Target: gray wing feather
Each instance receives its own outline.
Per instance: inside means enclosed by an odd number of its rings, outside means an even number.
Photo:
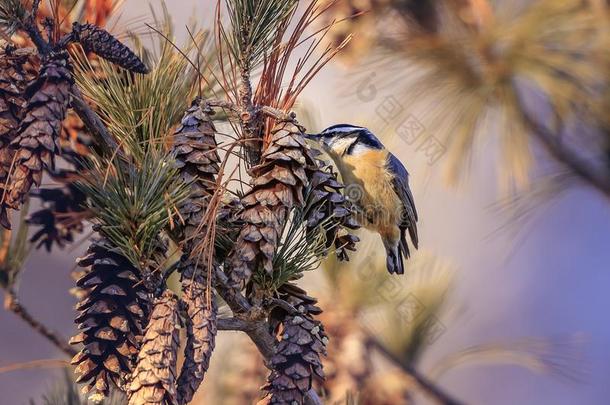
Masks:
[[[408,256],[408,248],[404,239],[404,230],[408,230],[412,242],[416,249],[418,246],[418,239],[417,226],[418,216],[413,196],[408,183],[409,174],[399,159],[390,153],[388,159],[388,169],[394,174],[393,185],[396,192],[403,204],[403,223],[399,225],[402,231],[403,231],[401,236],[404,253]]]

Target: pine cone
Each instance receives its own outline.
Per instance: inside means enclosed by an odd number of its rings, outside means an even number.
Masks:
[[[314,315],[321,314],[321,309],[316,306],[317,301],[313,298],[308,296],[303,290],[291,284],[286,284],[278,289],[280,298],[293,305],[298,310],[298,314],[287,313],[281,309],[275,309],[271,315],[272,319],[279,319],[280,340],[275,354],[270,361],[272,371],[264,388],[268,393],[266,398],[270,404],[302,404],[306,394],[312,387],[314,377],[325,379],[320,356],[326,355],[326,344],[328,340],[321,322],[314,319]]]
[[[119,66],[132,72],[144,74],[149,73],[149,69],[144,64],[139,57],[132,52],[129,48],[103,29],[91,24],[81,24],[76,21],[73,25],[72,35],[74,40],[80,43],[83,48],[87,53],[91,52]]]
[[[15,152],[9,145],[15,137],[18,127],[23,115],[27,103],[24,97],[24,92],[27,85],[28,78],[23,66],[27,58],[22,56],[18,56],[14,55],[14,49],[7,47],[2,55],[0,55],[0,185],[0,192],[4,193],[8,175],[12,165]],[[7,229],[11,227],[8,216],[7,208],[3,203],[0,209],[0,225]]]
[[[177,404],[177,396],[175,383],[176,373],[177,354],[180,343],[179,332],[180,322],[178,300],[175,294],[169,290],[165,290],[161,297],[155,300],[154,306],[138,357],[136,368],[132,375],[132,380],[129,387],[129,405],[170,405]]]
[[[201,383],[208,368],[211,356],[215,346],[217,313],[218,309],[213,295],[207,284],[207,279],[202,272],[202,267],[196,268],[195,264],[185,254],[181,264],[182,300],[186,306],[188,317],[186,322],[187,332],[187,338],[185,350],[185,360],[178,381],[179,404],[186,404],[190,402]]]
[[[31,196],[38,198],[43,202],[43,208],[30,215],[27,222],[32,225],[38,225],[42,227],[31,237],[30,242],[37,243],[37,248],[44,246],[50,252],[54,244],[61,248],[74,241],[74,233],[81,233],[84,229],[83,221],[86,210],[86,195],[70,180],[76,173],[66,170],[62,170],[52,176],[55,180],[65,184],[60,188],[42,188],[31,192]]]
[[[349,202],[342,194],[344,187],[337,179],[337,175],[331,166],[327,165],[324,161],[316,159],[316,165],[308,169],[308,174],[311,181],[310,186],[306,192],[308,209],[306,215],[307,232],[314,233],[318,231],[319,227],[323,227],[326,234],[327,249],[334,243],[337,257],[341,260],[349,260],[347,251],[356,251],[355,245],[359,240],[356,236],[349,233],[347,229],[354,230],[360,227],[354,218],[352,209]]]
[[[29,102],[25,112],[25,117],[21,123],[16,137],[11,143],[11,147],[15,149],[14,168],[9,181],[9,188],[2,206],[17,210],[24,201],[33,185],[39,186],[41,182],[44,168],[52,170],[54,163],[54,157],[58,150],[58,140],[62,127],[62,122],[65,117],[70,99],[70,90],[73,83],[72,75],[66,53],[55,54],[43,65],[40,75],[27,89],[25,95]]]
[[[217,152],[217,144],[215,138],[216,131],[212,119],[213,111],[208,105],[202,105],[201,99],[196,99],[186,112],[181,125],[177,130],[174,136],[173,152],[176,158],[176,165],[179,169],[181,178],[185,183],[190,183],[190,195],[186,203],[179,209],[185,223],[185,235],[191,238],[200,225],[207,209],[208,203],[216,188],[216,176],[219,170],[220,157]]]
[[[173,152],[176,158],[176,163],[183,181],[190,184],[190,194],[185,204],[180,207],[180,212],[184,222],[184,237],[188,240],[183,249],[185,253],[182,258],[180,268],[183,295],[182,299],[185,304],[188,315],[187,326],[187,340],[185,350],[185,360],[178,381],[179,403],[184,404],[190,402],[203,379],[209,365],[209,361],[215,346],[217,308],[213,296],[208,295],[207,277],[203,274],[204,268],[188,256],[201,241],[198,235],[211,198],[216,191],[216,176],[219,170],[220,157],[217,152],[217,144],[215,138],[216,130],[212,120],[213,110],[198,97],[186,112],[181,124],[174,136]]]
[[[72,364],[78,365],[75,372],[80,375],[76,382],[89,382],[84,391],[94,390],[91,396],[91,400],[98,401],[109,393],[109,379],[120,387],[124,385],[125,378],[133,370],[133,361],[139,351],[142,334],[149,312],[149,295],[141,281],[140,271],[136,268],[105,239],[91,243],[86,256],[77,260],[79,267],[90,267],[85,275],[77,281],[77,286],[84,290],[85,296],[76,307],[80,313],[76,319],[80,333],[70,340],[72,344],[82,343],[84,347],[73,359]]]
[[[252,168],[252,189],[242,198],[243,210],[240,217],[244,224],[234,248],[229,258],[231,272],[230,277],[233,284],[239,286],[247,282],[259,264],[270,274],[273,270],[273,257],[290,209],[297,205],[303,205],[303,192],[309,181],[306,174],[305,168],[313,164],[314,160],[302,137],[303,129],[293,122],[281,121],[273,128],[271,141],[263,153],[261,164]]]

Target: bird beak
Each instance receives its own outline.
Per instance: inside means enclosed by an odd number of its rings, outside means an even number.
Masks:
[[[305,134],[305,138],[311,140],[319,142],[321,140],[322,136],[321,134]]]

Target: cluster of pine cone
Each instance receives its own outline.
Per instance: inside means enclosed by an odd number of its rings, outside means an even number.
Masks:
[[[77,281],[79,296],[77,323],[79,332],[70,342],[83,346],[72,362],[92,401],[102,401],[113,384],[127,392],[130,404],[185,404],[190,402],[204,378],[215,344],[218,311],[215,293],[215,272],[221,264],[207,237],[213,230],[211,223],[228,208],[239,227],[235,231],[235,243],[223,263],[230,285],[235,291],[252,291],[252,276],[258,272],[273,274],[275,256],[287,223],[295,209],[307,209],[304,226],[309,234],[323,233],[328,250],[334,244],[338,257],[345,260],[357,241],[347,230],[357,228],[336,176],[304,142],[304,130],[293,117],[275,121],[259,164],[251,169],[251,189],[234,205],[223,205],[218,192],[217,178],[221,166],[211,108],[199,98],[189,108],[175,134],[172,150],[181,179],[190,186],[189,198],[179,208],[180,223],[169,233],[179,241],[184,253],[178,266],[182,287],[181,297],[145,280],[155,269],[133,263],[106,237],[100,234],[77,264],[83,269]],[[85,207],[87,198],[74,183],[82,168],[76,150],[66,150],[61,142],[75,87],[68,51],[55,48],[50,52],[39,51],[37,68],[32,71],[28,57],[11,48],[6,48],[0,56],[0,224],[10,229],[10,210],[19,210],[31,195],[42,200],[42,208],[30,216],[29,223],[40,227],[31,240],[46,249],[72,242],[90,214]],[[315,300],[293,284],[286,283],[271,294],[292,308],[268,307],[271,331],[278,342],[275,355],[267,362],[271,370],[265,390],[270,403],[302,403],[316,378],[323,378],[321,356],[325,355],[326,336],[322,324],[314,318],[321,313]],[[75,23],[65,42],[79,42],[84,49],[135,73],[145,73],[149,70],[134,53],[105,31],[93,25]],[[185,360],[179,373],[176,367],[179,347],[179,328],[186,327]],[[57,188],[40,188],[45,172],[62,186]],[[55,161],[60,155],[72,168],[56,170]],[[212,269],[205,265],[205,258],[211,258]]]

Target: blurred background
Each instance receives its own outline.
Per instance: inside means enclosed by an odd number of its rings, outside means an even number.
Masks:
[[[610,294],[610,197],[608,177],[607,113],[609,8],[604,1],[466,1],[413,2],[393,0],[340,0],[329,3],[328,20],[347,18],[326,39],[340,43],[350,32],[355,36],[344,52],[317,75],[301,97],[297,112],[311,133],[337,123],[352,123],[370,128],[407,167],[420,216],[420,250],[407,265],[407,275],[399,280],[386,278],[378,236],[359,231],[365,246],[349,264],[325,263],[323,268],[305,276],[309,294],[319,298],[330,339],[326,389],[330,403],[433,403],[389,357],[377,354],[365,338],[372,334],[446,393],[467,404],[606,404],[610,391]],[[34,363],[31,368],[14,370],[10,365],[40,360],[64,358],[58,350],[11,313],[0,310],[0,404],[12,405],[38,401],[63,375],[53,362]],[[40,320],[65,336],[73,335],[74,299],[69,293],[74,260],[86,247],[75,245],[51,255],[39,249],[30,256],[21,277],[19,295],[23,305]],[[266,373],[254,348],[239,335],[221,332],[211,369],[195,403],[241,404],[254,402]],[[211,26],[215,0],[179,0],[167,2],[179,44],[189,41],[185,26],[195,18],[201,27]],[[143,32],[157,1],[126,0],[115,30]]]

